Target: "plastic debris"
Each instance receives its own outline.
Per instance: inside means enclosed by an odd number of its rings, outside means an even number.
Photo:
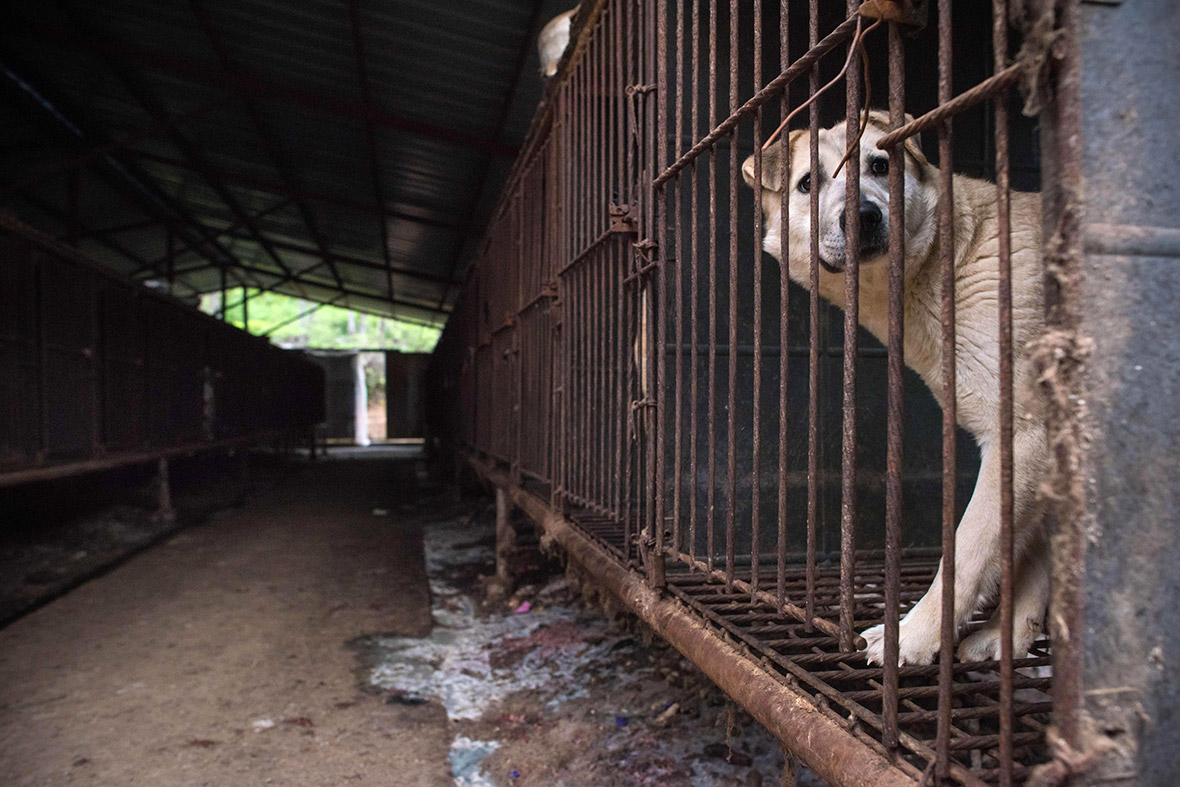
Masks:
[[[524,601],[514,610],[514,614],[519,615],[528,613],[531,610],[532,606],[530,601]]]
[[[627,726],[629,722],[629,718],[625,716],[615,716],[615,726],[618,728],[622,728]]]
[[[679,710],[679,703],[673,702],[655,718],[655,724],[659,726],[666,726],[672,718]]]
[[[251,727],[257,732],[268,730],[276,726],[275,722],[268,718],[264,718],[253,721]]]

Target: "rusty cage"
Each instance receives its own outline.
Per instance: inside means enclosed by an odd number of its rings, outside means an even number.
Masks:
[[[324,372],[299,352],[287,351],[112,272],[76,250],[6,215],[0,218],[0,386],[5,409],[0,413],[0,487],[158,461],[166,475],[168,458],[247,445],[275,435],[303,439],[324,416]]]
[[[603,0],[582,5],[561,69],[547,91],[432,362],[431,432],[542,524],[588,570],[690,658],[823,777],[836,784],[1023,783],[1035,773],[1058,780],[1072,767],[1062,753],[1080,748],[1081,646],[1075,638],[1082,600],[1076,578],[1081,545],[1076,374],[1079,238],[1077,2],[973,4],[903,0],[791,3],[664,0]],[[809,133],[810,180],[820,181],[819,130],[838,118],[856,127],[872,102],[887,107],[888,131],[878,146],[888,162],[889,215],[905,212],[905,146],[930,131],[940,194],[933,217],[938,237],[939,404],[905,363],[904,222],[891,221],[884,277],[888,319],[881,344],[860,326],[859,210],[846,210],[843,311],[821,299],[818,231],[805,251],[811,287],[793,286],[773,258],[790,259],[787,234],[769,258],[760,249],[770,210],[788,224],[787,131],[766,147],[776,126],[795,109]],[[984,626],[990,606],[956,631],[954,593],[942,593],[939,656],[932,664],[898,665],[900,617],[919,600],[947,557],[939,588],[955,588],[956,527],[981,465],[957,414],[956,285],[954,249],[953,172],[992,181],[998,233],[995,322],[986,327],[998,341],[997,522],[999,658],[977,663],[955,659],[955,635]],[[1026,654],[1014,651],[1014,356],[1010,207],[1014,191],[1041,192],[1045,323],[1050,337],[1043,408],[1049,445],[1046,518],[1056,528],[1053,641],[1040,636]],[[859,206],[862,174],[858,144],[851,139],[845,203]],[[883,623],[884,666],[867,663],[860,632]],[[784,162],[774,205],[760,200],[767,161]],[[845,100],[828,108],[812,98],[843,72]],[[809,190],[810,226],[819,224],[819,188]],[[759,192],[740,181],[748,156]]]

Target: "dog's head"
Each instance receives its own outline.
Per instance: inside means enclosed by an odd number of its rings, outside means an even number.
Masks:
[[[807,281],[810,256],[811,215],[810,210],[811,191],[819,190],[819,261],[826,271],[839,275],[845,268],[845,185],[847,169],[858,162],[848,161],[834,179],[832,174],[846,151],[846,135],[844,122],[819,132],[819,167],[813,178],[810,168],[809,131],[791,131],[785,144],[787,155],[785,168],[781,158],[784,145],[776,142],[763,152],[761,164],[762,198],[765,233],[764,250],[779,259],[782,234],[780,206],[784,187],[783,173],[788,191],[790,272],[797,281]],[[861,264],[871,264],[887,257],[890,215],[888,186],[889,160],[887,153],[877,148],[877,141],[889,131],[888,115],[884,112],[872,111],[860,147],[860,226],[859,257]],[[925,258],[933,241],[938,191],[937,170],[928,162],[915,138],[905,141],[905,212],[907,260]],[[756,182],[753,155],[742,164],[743,177],[752,188]]]

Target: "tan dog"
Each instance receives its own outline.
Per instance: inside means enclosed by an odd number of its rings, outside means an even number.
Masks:
[[[958,175],[953,180],[956,331],[957,422],[975,436],[981,450],[981,466],[975,490],[957,529],[954,600],[956,633],[997,593],[1000,570],[1000,502],[998,295],[998,240],[995,184]],[[1043,329],[1043,304],[1040,195],[1013,192],[1011,202],[1014,375],[1014,527],[1016,547],[1014,653],[1023,656],[1041,631],[1049,593],[1048,548],[1035,507],[1036,489],[1047,463],[1044,419],[1030,395],[1035,380],[1027,346]],[[905,145],[905,362],[919,374],[942,405],[939,242],[937,237],[938,173],[912,139]],[[820,175],[810,176],[808,131],[793,131],[788,139],[789,205],[789,278],[807,287],[810,281],[810,190],[819,188],[819,295],[841,308],[845,306],[844,259],[845,174],[850,161],[835,180],[830,176],[847,148],[844,123],[819,133]],[[875,145],[888,129],[887,115],[873,111],[861,147],[860,323],[883,343],[888,339],[887,271],[889,225],[888,156]],[[941,570],[929,590],[901,621],[899,649],[901,664],[929,665],[940,648]],[[762,157],[762,195],[766,232],[763,249],[778,258],[780,251],[780,146],[776,142]],[[963,639],[957,652],[962,660],[973,661],[1000,658],[999,612],[980,630]],[[864,631],[869,662],[883,663],[883,625]],[[746,182],[754,185],[753,156],[742,165]]]

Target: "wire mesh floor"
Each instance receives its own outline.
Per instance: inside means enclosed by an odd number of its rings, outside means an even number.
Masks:
[[[669,560],[667,567],[668,592],[692,609],[716,633],[732,643],[784,683],[812,697],[818,709],[841,720],[850,733],[886,754],[881,743],[883,668],[868,665],[862,652],[840,652],[836,638],[814,629],[716,578]],[[999,662],[954,663],[951,752],[954,760],[977,779],[990,783],[999,779]],[[1044,733],[1051,720],[1049,642],[1039,639],[1027,658],[1016,660],[1013,746],[1016,764],[1012,775],[1022,781],[1034,766],[1048,759]],[[899,724],[901,757],[919,773],[932,761],[937,731],[938,664],[927,666],[906,666],[899,669]],[[854,581],[855,629],[861,631],[882,621],[884,562],[871,556],[858,560]],[[903,554],[901,569],[901,604],[903,612],[922,597],[936,573],[939,558],[925,549]],[[623,525],[597,514],[571,512],[568,516],[586,535],[628,564]],[[817,570],[816,616],[839,622],[839,566],[823,566]],[[804,597],[806,579],[803,565],[792,565],[787,571],[786,595],[796,602]],[[774,589],[776,578],[773,566],[759,571],[759,586]],[[977,615],[971,626],[980,626],[990,615],[990,608]],[[752,575],[748,566],[734,577],[748,582]]]

